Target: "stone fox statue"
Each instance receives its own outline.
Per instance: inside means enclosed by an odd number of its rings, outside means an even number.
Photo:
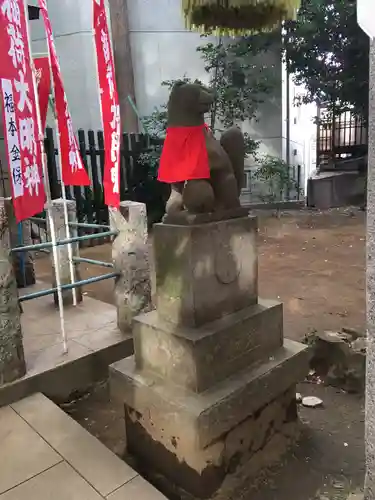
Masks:
[[[238,127],[233,127],[224,132],[220,140],[216,139],[204,121],[204,116],[209,110],[214,101],[214,93],[198,83],[188,83],[180,81],[173,86],[168,103],[168,124],[167,133],[162,152],[158,176],[159,181],[171,184],[171,194],[166,207],[166,211],[168,215],[185,210],[191,214],[208,213],[217,211],[235,209],[240,207],[239,195],[243,186],[245,149],[243,135]]]

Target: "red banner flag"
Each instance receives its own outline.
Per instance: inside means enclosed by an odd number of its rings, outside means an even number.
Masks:
[[[47,9],[46,0],[39,0],[39,5],[43,16],[47,38],[47,43],[50,56],[50,60],[54,90],[56,115],[57,115],[57,122],[60,141],[61,163],[62,169],[62,179],[65,185],[83,186],[90,185],[90,179],[84,167],[80,154],[77,140],[74,134],[71,115],[69,109],[67,100],[63,85],[62,77],[52,32],[52,28]]]
[[[119,207],[120,201],[120,134],[121,130],[120,117],[120,110],[115,75],[114,60],[112,52],[104,0],[93,0],[93,21],[97,59],[98,75],[100,87],[100,95],[103,125],[104,130],[105,158],[104,184],[105,202],[108,206]]]
[[[6,150],[8,156],[15,216],[18,222],[28,218],[42,211],[45,203],[45,194],[43,182],[42,159],[43,149],[39,126],[35,97],[35,93],[27,26],[28,18],[26,14],[24,0],[0,0],[0,46],[1,50],[0,77],[0,86]]]
[[[41,119],[42,130],[44,131],[46,126],[47,115],[48,109],[50,90],[51,82],[50,73],[50,69],[48,56],[42,57],[34,58],[35,72],[38,94]]]

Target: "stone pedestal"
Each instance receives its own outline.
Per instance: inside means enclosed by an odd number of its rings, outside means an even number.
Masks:
[[[184,225],[155,224],[154,229],[154,242],[157,308],[159,316],[174,323],[189,325],[195,327],[255,304],[258,296],[257,283],[258,266],[256,244],[257,227],[255,218],[243,217],[240,218],[199,225]]]
[[[10,383],[26,374],[26,369],[22,339],[21,320],[20,322],[21,309],[18,302],[18,297],[17,286],[11,259],[10,252],[11,242],[6,204],[3,198],[0,202],[0,386],[6,383]]]
[[[21,231],[18,224],[17,224],[14,211],[12,198],[2,198],[2,202],[4,206],[7,216],[9,231],[11,248],[18,246],[27,246],[32,244],[31,231],[31,225],[29,220],[26,220],[21,223]],[[33,258],[31,252],[13,253],[11,257],[18,289],[33,285],[36,282]]]
[[[118,327],[123,332],[128,334],[131,329],[133,320],[136,315],[152,310],[151,289],[151,282],[148,243],[147,213],[145,204],[131,201],[122,201],[119,210],[110,210],[111,228],[120,232],[113,241],[112,250],[112,256],[114,264],[114,268],[119,274],[115,281],[114,299],[117,309]]]
[[[238,217],[231,220],[183,225],[162,224],[155,227],[154,234],[157,309],[134,319],[134,357],[119,362],[111,367],[111,389],[113,397],[125,404],[128,451],[136,457],[165,493],[182,498],[234,498],[237,487],[278,459],[296,437],[299,431],[295,386],[308,372],[308,356],[306,347],[291,341],[284,341],[282,304],[258,298],[257,253],[256,245],[257,223],[254,217]]]
[[[68,214],[68,218],[69,222],[76,222],[76,202],[72,200],[57,199],[52,201],[49,209],[47,208],[52,216],[54,222],[56,237],[56,241],[67,240],[67,234],[64,215],[64,203],[66,203]],[[61,285],[72,283],[71,276],[68,245],[65,245],[57,247]],[[63,290],[62,293],[64,306],[73,304],[73,295],[72,290]],[[74,278],[75,282],[80,281],[79,266],[73,262]],[[72,253],[74,258],[79,256],[79,243],[72,243]],[[52,286],[56,288],[56,275],[52,250],[51,251],[51,256],[53,271],[53,279]],[[77,303],[82,302],[82,290],[80,286],[76,290]],[[69,227],[70,238],[76,237],[78,233],[75,227]],[[47,224],[49,235],[49,240],[52,241],[49,217],[47,217]],[[57,293],[54,293],[54,303],[58,306],[58,298]]]

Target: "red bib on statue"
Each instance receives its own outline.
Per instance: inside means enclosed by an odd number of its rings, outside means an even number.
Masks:
[[[158,181],[166,183],[176,183],[196,179],[206,179],[210,178],[210,173],[206,143],[206,137],[205,132],[208,128],[206,124],[202,125],[189,127],[168,127],[160,161],[158,173]]]

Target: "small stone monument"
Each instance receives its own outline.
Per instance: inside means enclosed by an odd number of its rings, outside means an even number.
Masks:
[[[308,355],[306,346],[283,339],[283,304],[258,298],[257,220],[239,206],[239,188],[236,203],[225,203],[224,191],[218,190],[214,180],[205,179],[220,196],[213,199],[213,213],[204,212],[199,202],[201,184],[185,184],[190,196],[172,194],[173,199],[163,223],[154,225],[153,241],[155,269],[156,310],[137,316],[134,321],[134,356],[111,366],[111,395],[124,404],[128,450],[166,494],[178,498],[235,498],[237,487],[279,458],[296,437],[299,431],[296,397],[296,384],[308,373]],[[220,151],[220,143],[210,135],[206,136],[212,150]],[[208,154],[210,169],[215,178],[214,163],[219,156]],[[224,168],[230,172],[231,163],[228,157]],[[235,175],[241,177],[241,169],[237,167]],[[233,191],[228,199],[233,201]]]

